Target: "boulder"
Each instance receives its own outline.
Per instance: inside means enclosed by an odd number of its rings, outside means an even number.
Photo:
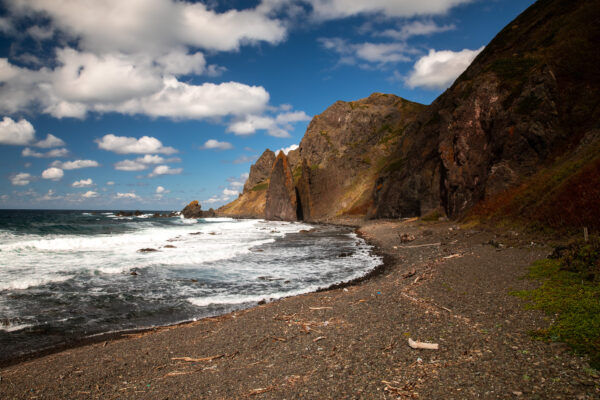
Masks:
[[[182,215],[186,218],[201,218],[203,217],[203,213],[201,209],[201,206],[197,200],[195,200],[191,202],[181,211]]]
[[[295,185],[287,157],[283,152],[280,152],[276,158],[271,171],[271,176],[266,198],[265,217],[268,220],[273,220],[294,221],[298,220],[298,204]]]

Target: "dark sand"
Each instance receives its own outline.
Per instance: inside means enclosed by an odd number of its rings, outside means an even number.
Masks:
[[[360,229],[364,236],[386,254],[387,265],[380,273],[354,286],[294,297],[223,316],[75,348],[23,362],[0,369],[0,398],[66,399],[70,398],[127,399],[233,399],[237,398],[278,399],[383,399],[404,398],[437,399],[505,398],[552,399],[600,399],[600,378],[589,369],[585,359],[573,354],[560,344],[548,344],[530,339],[528,331],[548,325],[548,320],[541,312],[525,310],[521,299],[508,295],[509,291],[532,287],[536,283],[521,279],[531,261],[547,256],[552,250],[523,235],[461,229],[449,223],[428,224],[417,222],[379,221],[365,223]],[[439,350],[414,350],[406,344],[409,339],[439,343]],[[416,236],[415,241],[400,243],[401,232]],[[487,244],[492,238],[506,246],[501,248]]]

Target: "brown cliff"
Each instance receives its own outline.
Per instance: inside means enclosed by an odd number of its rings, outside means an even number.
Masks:
[[[575,151],[583,138],[593,143],[594,129],[598,127],[600,78],[597,67],[600,58],[592,43],[600,41],[600,31],[597,23],[600,7],[598,2],[557,0],[537,2],[499,33],[456,82],[431,105],[406,132],[377,182],[372,215],[378,217],[419,216],[441,205],[451,218],[461,217],[483,201],[488,203],[494,213],[501,206],[520,201],[513,195],[507,197],[507,192],[517,187],[526,192],[536,184],[532,177],[543,167],[550,167],[558,162],[571,164],[583,158],[591,159],[581,163],[581,168],[593,168],[595,157],[585,155],[594,147],[587,144],[578,156]],[[532,208],[556,203],[558,198],[539,188],[536,196],[532,191],[527,205]],[[528,218],[536,218],[534,210],[523,208],[514,211],[504,207],[504,215],[515,212]],[[563,178],[553,183],[560,185],[569,177],[563,173]],[[574,168],[571,174],[576,174],[579,168]]]
[[[600,227],[600,94],[600,54],[594,46],[600,42],[600,1],[539,0],[499,33],[449,89],[427,107],[392,95],[376,94],[355,102],[337,102],[312,120],[298,149],[289,156],[298,205],[296,215],[306,220],[323,220],[348,215],[390,218],[420,216],[439,209],[453,219],[468,216],[518,219],[556,227],[582,226]],[[249,201],[242,196],[237,202],[246,208]],[[290,190],[279,189],[283,201]]]
[[[298,220],[298,204],[295,186],[287,156],[283,152],[279,152],[273,165],[271,173],[270,180],[266,196],[265,213],[266,220],[273,220],[294,221]]]

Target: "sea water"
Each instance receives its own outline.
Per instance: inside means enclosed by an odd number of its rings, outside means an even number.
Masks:
[[[181,217],[155,218],[151,212],[125,217],[106,211],[76,211],[0,210],[0,361],[99,334],[173,324],[221,314],[280,298],[313,291],[362,276],[381,264],[381,259],[371,253],[371,247],[349,229],[332,226],[313,226],[309,224],[223,218],[185,219]]]

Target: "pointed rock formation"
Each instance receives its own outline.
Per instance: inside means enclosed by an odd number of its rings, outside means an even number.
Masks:
[[[244,186],[243,192],[246,193],[253,189],[257,185],[270,178],[271,171],[272,167],[275,160],[275,155],[270,149],[266,149],[257,161],[250,167],[250,171],[249,176]]]
[[[307,221],[311,220],[311,209],[312,205],[311,192],[311,170],[309,166],[307,161],[303,159],[300,167],[301,169],[301,174],[296,184],[297,198],[299,204],[298,209],[298,219]]]
[[[295,186],[292,174],[287,157],[283,152],[279,152],[276,158],[272,168],[269,186],[267,191],[265,211],[265,218],[268,220],[273,220],[294,221],[298,220],[298,205]]]

